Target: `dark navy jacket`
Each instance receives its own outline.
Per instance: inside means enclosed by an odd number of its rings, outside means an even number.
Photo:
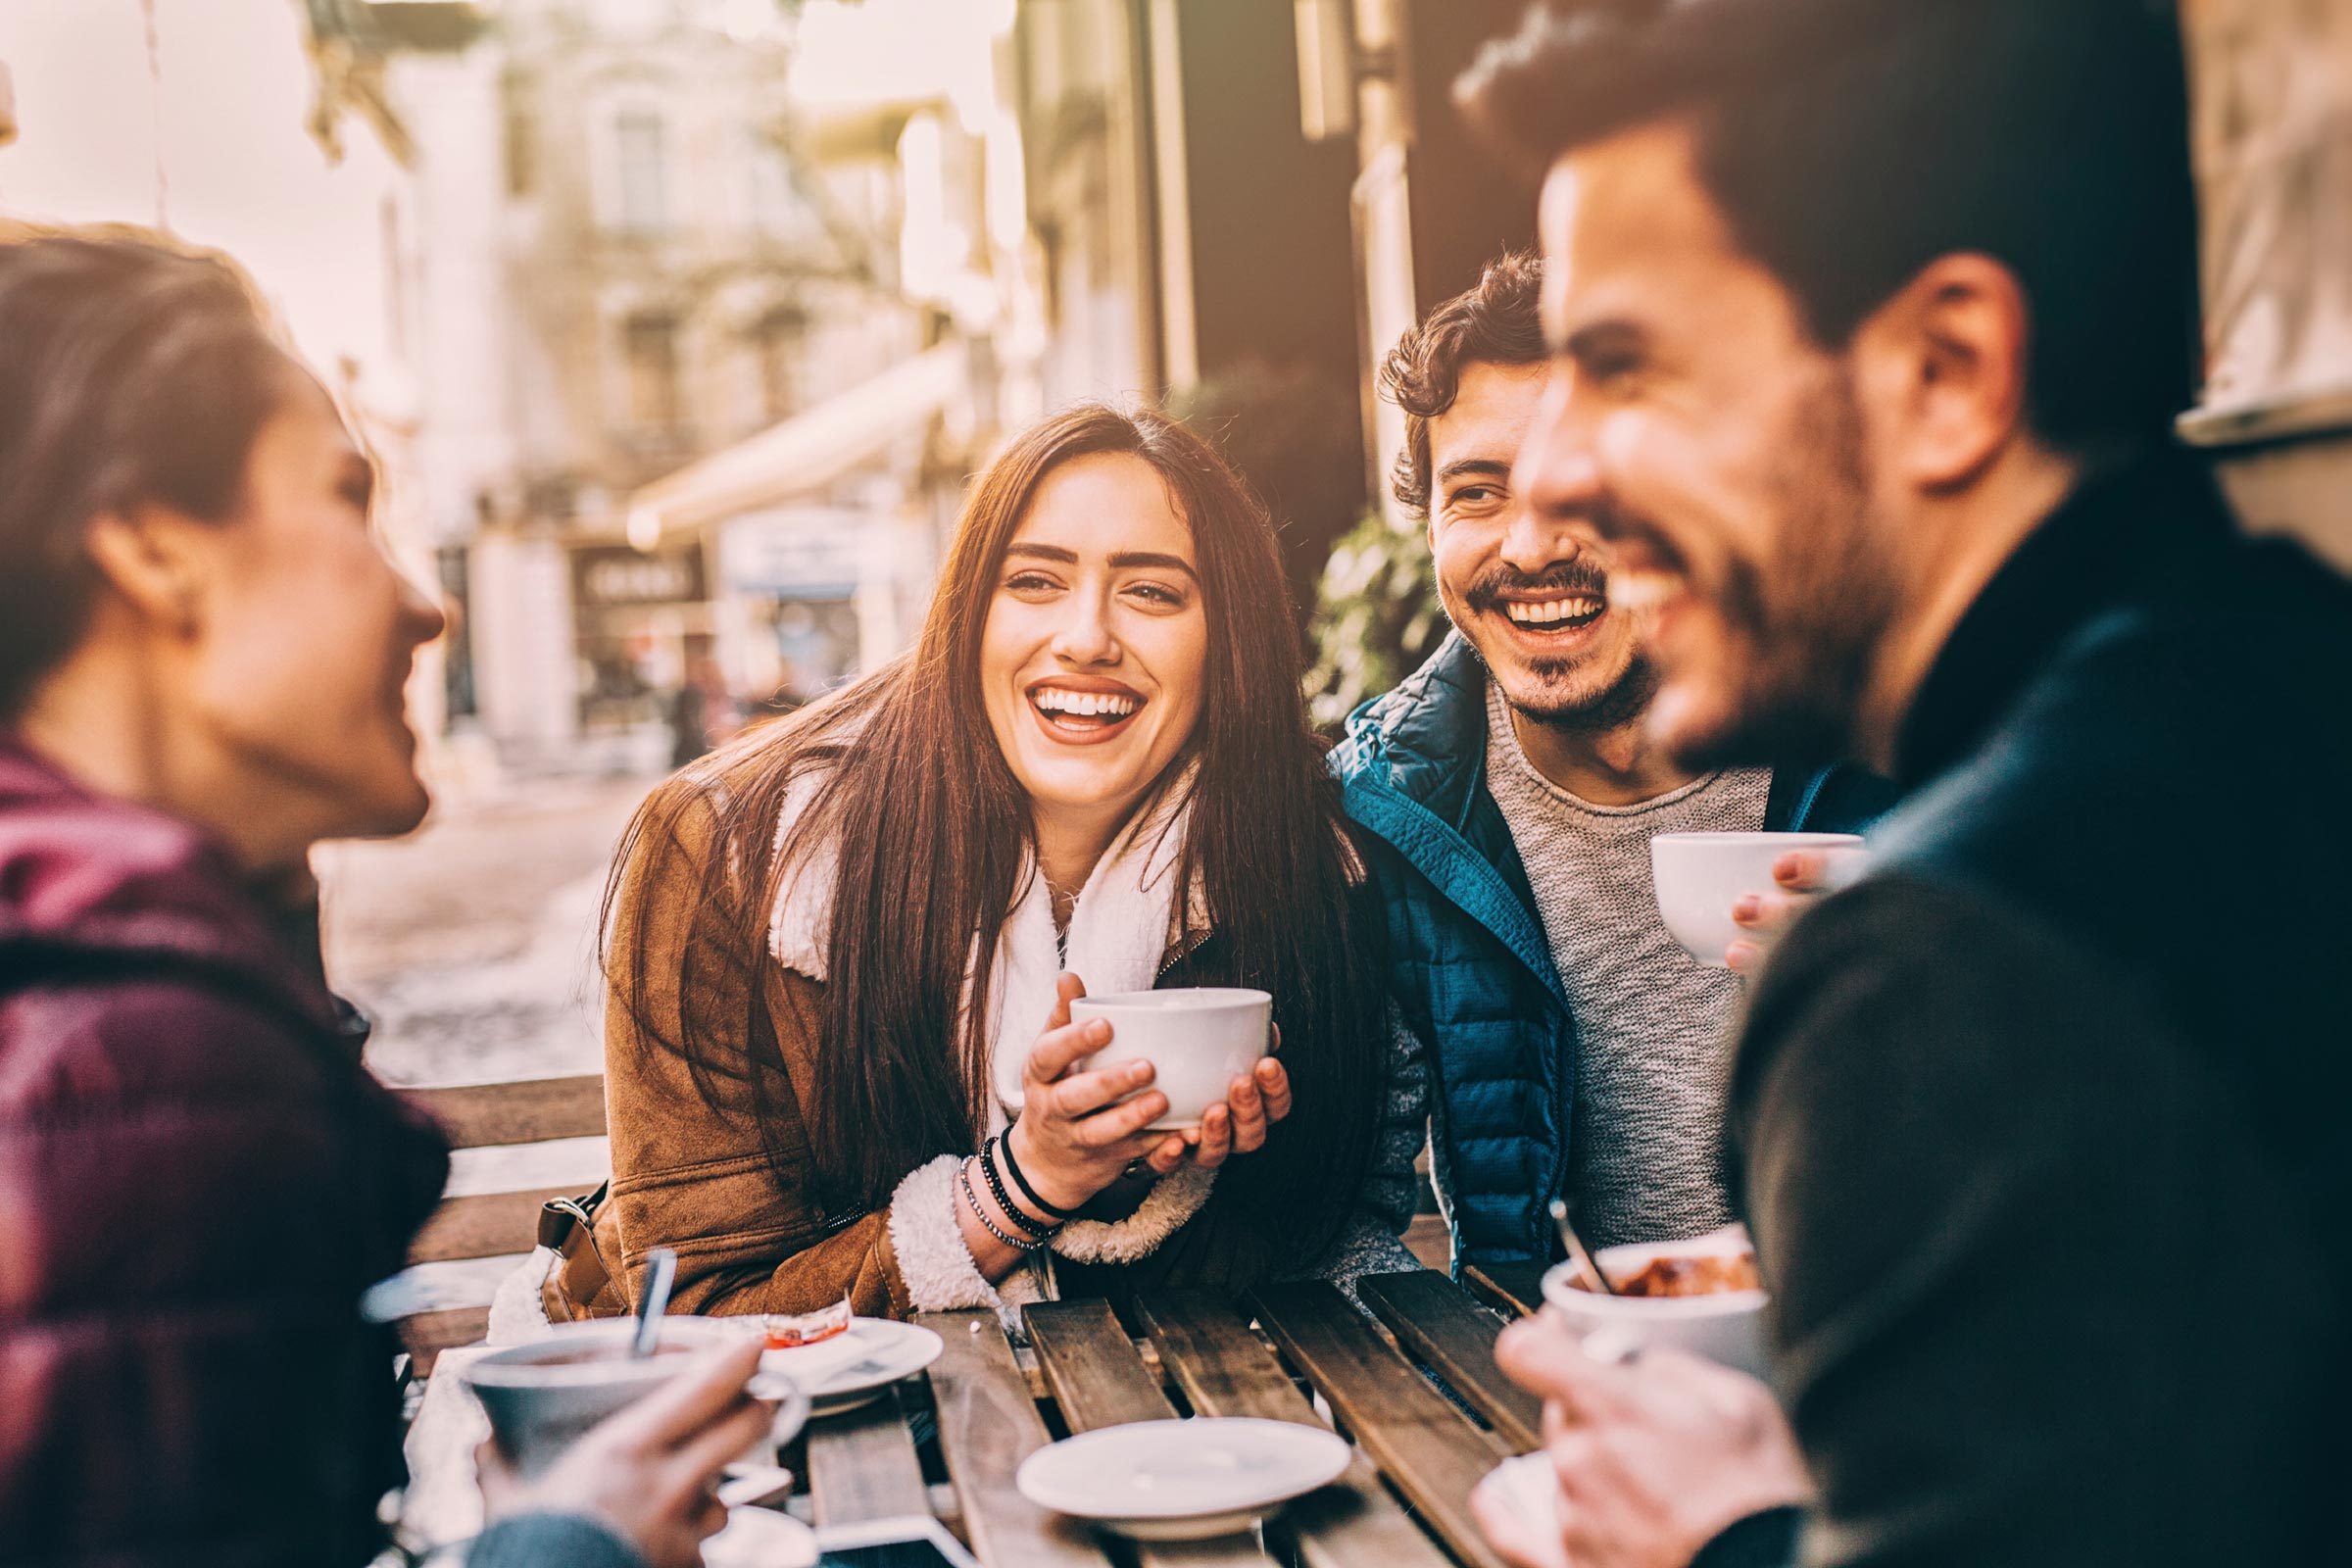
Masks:
[[[1577,1033],[1520,856],[1486,783],[1486,671],[1470,644],[1456,632],[1413,676],[1351,715],[1347,738],[1331,757],[1348,813],[1370,840],[1366,850],[1386,912],[1395,991],[1408,1023],[1426,1044],[1443,1092],[1432,1100],[1441,1168],[1448,1178],[1455,1265],[1548,1259],[1553,1249],[1545,1205],[1565,1183]],[[1891,800],[1889,788],[1867,771],[1840,768],[1776,774],[1768,803],[1766,828],[1860,832]]]
[[[2352,1009],[2344,983],[2352,948],[2352,589],[2295,546],[2241,536],[2199,463],[2166,453],[2087,483],[2020,547],[1951,634],[1903,720],[1894,757],[1905,800],[1874,836],[1871,874],[1798,921],[1753,988],[1733,1080],[1726,1149],[1768,1279],[1773,1371],[1816,1486],[1818,1527],[1801,1560],[1837,1568],[2015,1568],[2341,1562],[2352,1369]]]

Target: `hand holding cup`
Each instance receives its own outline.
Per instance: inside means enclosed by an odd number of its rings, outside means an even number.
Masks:
[[[1732,917],[1744,934],[1727,947],[1724,963],[1735,972],[1751,974],[1760,967],[1770,950],[1803,912],[1829,895],[1853,884],[1867,867],[1867,854],[1860,847],[1798,849],[1780,855],[1772,866],[1773,889],[1742,894],[1733,906]]]
[[[494,1439],[481,1445],[475,1458],[487,1516],[492,1520],[538,1511],[584,1514],[629,1543],[652,1568],[689,1568],[702,1562],[701,1543],[725,1525],[727,1511],[714,1493],[723,1467],[774,1431],[777,1407],[754,1395],[749,1383],[759,1368],[762,1345],[756,1335],[709,1353],[590,1429],[527,1481]]]
[[[1101,1018],[1072,1019],[1071,1004],[1086,995],[1082,979],[1066,972],[1057,981],[1055,1005],[1024,1067],[1022,1113],[1005,1135],[1023,1171],[1046,1200],[1063,1209],[1076,1209],[1111,1184],[1136,1160],[1147,1160],[1163,1173],[1182,1161],[1184,1139],[1152,1126],[1168,1111],[1168,1098],[1152,1085],[1156,1070],[1149,1060],[1089,1061],[1112,1042],[1112,1025]]]

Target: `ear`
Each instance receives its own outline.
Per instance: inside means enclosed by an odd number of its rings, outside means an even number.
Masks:
[[[1887,442],[1881,450],[1893,471],[1925,491],[1964,488],[1983,474],[2003,452],[2024,436],[2031,324],[2023,287],[2008,267],[1984,255],[1953,253],[1934,261],[1866,320],[1853,338],[1857,385],[1877,408]]]
[[[181,638],[192,638],[202,631],[205,617],[205,585],[209,579],[219,529],[169,508],[150,504],[99,514],[92,518],[85,537],[89,557],[115,595],[158,631]]]

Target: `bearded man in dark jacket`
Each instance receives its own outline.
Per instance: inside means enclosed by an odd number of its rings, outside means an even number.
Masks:
[[[2337,1560],[2352,1349],[2352,1169],[2338,1125],[2352,1083],[2339,976],[2352,941],[2352,840],[2340,818],[2352,786],[2352,591],[2293,545],[2249,541],[2170,425],[2195,388],[2194,246],[2181,63],[2172,6],[2124,0],[1689,0],[1676,6],[1557,5],[1491,53],[1466,88],[1479,117],[1544,170],[1545,323],[1566,384],[1528,432],[1514,485],[1540,511],[1593,517],[1618,554],[1611,597],[1650,612],[1663,674],[1653,732],[1685,759],[1725,760],[1830,743],[1890,773],[1905,792],[1863,881],[1801,916],[1765,962],[1735,1067],[1728,1144],[1773,1297],[1768,1324],[1779,1402],[1738,1375],[1659,1351],[1625,1362],[1536,1323],[1511,1331],[1502,1360],[1545,1398],[1562,1516],[1554,1539],[1487,1495],[1487,1526],[1513,1560],[1908,1565],[2150,1565]]]

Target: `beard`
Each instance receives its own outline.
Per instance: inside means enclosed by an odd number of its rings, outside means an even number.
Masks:
[[[1735,686],[1728,724],[1676,748],[1677,761],[1690,767],[1821,763],[1850,755],[1864,686],[1898,601],[1895,574],[1879,540],[1861,413],[1848,369],[1840,363],[1825,372],[1824,383],[1797,398],[1789,428],[1775,448],[1785,459],[1766,478],[1774,520],[1772,561],[1736,560],[1726,568],[1715,606],[1731,632],[1733,667],[1723,677]]]
[[[1566,734],[1600,734],[1619,729],[1639,719],[1648,708],[1661,683],[1661,674],[1647,653],[1637,645],[1618,676],[1604,685],[1569,696],[1524,705],[1513,701],[1513,710],[1543,727]],[[1538,661],[1529,667],[1548,683],[1572,675],[1575,666],[1565,662]]]
[[[1662,676],[1644,649],[1637,642],[1617,674],[1602,680],[1588,672],[1592,659],[1528,659],[1523,665],[1542,684],[1542,691],[1524,700],[1503,688],[1512,710],[1532,722],[1561,733],[1597,734],[1621,728],[1640,718],[1656,693]],[[1499,562],[1490,564],[1463,590],[1463,606],[1474,614],[1502,614],[1509,598],[1579,594],[1607,604],[1606,572],[1589,557],[1582,557],[1527,574]],[[1471,645],[1495,681],[1500,679],[1473,637]]]

